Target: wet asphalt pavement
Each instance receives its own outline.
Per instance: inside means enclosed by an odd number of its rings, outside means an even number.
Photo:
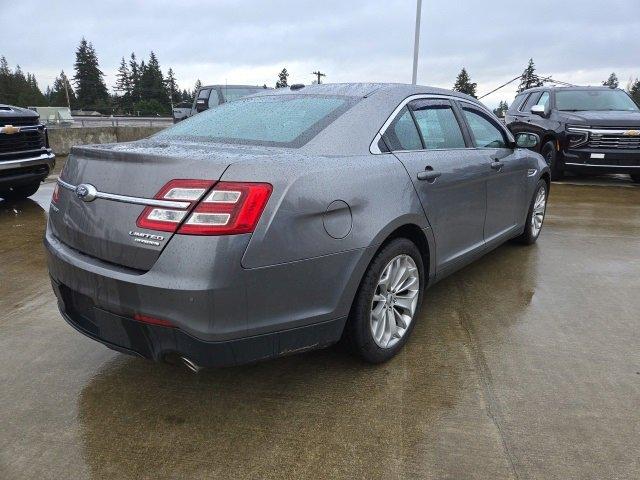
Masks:
[[[191,374],[184,369],[121,355],[76,333],[59,315],[47,275],[42,240],[52,186],[49,182],[30,200],[0,207],[0,479],[123,478],[297,478],[570,479],[640,479],[640,186],[553,185],[546,223],[538,243],[531,248],[507,244],[429,290],[412,338],[398,357],[383,366],[367,366],[335,348],[253,365]]]

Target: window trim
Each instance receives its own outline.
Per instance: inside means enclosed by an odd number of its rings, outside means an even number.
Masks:
[[[488,108],[481,104],[459,97],[453,95],[439,94],[414,94],[407,97],[398,104],[380,128],[376,133],[369,147],[370,153],[374,155],[386,154],[390,154],[394,152],[402,152],[398,150],[391,150],[385,153],[379,149],[378,143],[383,136],[387,129],[402,109],[410,102],[414,100],[424,99],[449,100],[454,107],[454,112],[456,111],[456,107],[460,107],[459,103],[466,103],[476,108],[485,113],[491,118],[493,114]],[[504,127],[498,123],[501,130],[508,140],[508,142],[514,143],[515,141],[511,133]],[[469,138],[475,143],[469,131],[465,120],[461,127],[463,131],[463,135],[469,135]],[[432,152],[437,150],[429,149],[431,150],[410,150],[410,152]],[[464,149],[472,149],[477,148],[474,146],[469,146]],[[443,149],[446,150],[462,150],[460,149]]]
[[[521,109],[520,111],[525,114],[531,114],[531,107],[535,106],[543,93],[545,92],[540,90],[539,90],[533,92],[528,96],[526,101],[522,104]],[[528,110],[524,110],[527,105],[528,104],[530,99],[534,98],[535,95],[537,95],[537,97],[535,97],[535,101],[536,103],[534,103],[530,106]]]

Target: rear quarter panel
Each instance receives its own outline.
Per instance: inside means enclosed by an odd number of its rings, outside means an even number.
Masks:
[[[303,260],[371,246],[383,241],[385,232],[398,223],[414,223],[423,228],[429,227],[413,186],[402,164],[392,155],[368,155],[346,157],[322,157],[294,156],[267,161],[238,163],[229,167],[221,180],[267,182],[273,184],[273,192],[242,260],[243,268],[255,268]]]

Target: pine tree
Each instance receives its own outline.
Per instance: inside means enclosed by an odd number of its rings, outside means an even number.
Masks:
[[[467,72],[464,66],[461,71],[458,75],[455,83],[453,89],[455,91],[461,92],[476,98],[476,90],[477,84],[470,81],[470,77]]]
[[[116,84],[114,88],[115,92],[119,95],[116,102],[119,110],[124,113],[131,113],[133,104],[132,101],[132,96],[131,73],[123,56],[116,77]]]
[[[169,68],[165,82],[166,90],[169,97],[172,105],[180,103],[181,99],[181,94],[172,68]]]
[[[151,50],[148,64],[141,63],[140,74],[141,98],[141,102],[147,102],[144,107],[147,111],[156,110],[153,114],[168,114],[170,111],[170,102],[165,85],[165,81],[157,58],[154,52]],[[154,101],[152,107],[150,102]]]
[[[618,88],[619,84],[619,81],[617,76],[615,73],[611,73],[607,80],[602,83],[604,87],[605,86],[612,88]]]
[[[640,106],[640,79],[636,78],[636,80],[632,82],[631,83],[629,87],[629,93],[638,106]]]
[[[289,74],[286,68],[283,68],[281,72],[278,75],[278,80],[275,85],[275,88],[283,88],[288,86],[288,78]]]
[[[132,52],[130,57],[129,64],[129,72],[130,70],[129,79],[131,95],[131,103],[134,104],[141,100],[140,89],[140,68],[136,58],[135,53]]]
[[[76,85],[78,104],[81,109],[96,110],[105,112],[109,110],[109,96],[107,88],[103,78],[105,74],[100,70],[96,52],[92,44],[83,37],[76,51],[76,60],[74,64],[75,72],[74,81]]]
[[[73,109],[76,103],[75,92],[68,83],[68,80],[63,70],[55,80],[52,88],[48,96],[49,98],[49,104],[52,106],[60,106],[58,107],[68,106],[68,103]],[[67,93],[69,98],[69,102],[67,100]]]
[[[48,100],[42,92],[39,87],[35,76],[27,71],[26,75],[18,65],[12,73],[5,57],[0,57],[0,103],[10,104],[24,107],[29,106],[43,106],[48,104]]]
[[[519,93],[530,88],[538,87],[543,85],[543,83],[535,73],[535,65],[532,58],[530,59],[528,64],[523,73],[521,77],[521,81],[517,91]]]
[[[504,117],[507,110],[508,110],[509,106],[507,102],[505,101],[500,101],[498,106],[497,108],[493,110],[494,114],[500,118]]]
[[[194,84],[193,96],[197,95],[199,90],[202,86],[200,79],[197,79],[195,85]]]

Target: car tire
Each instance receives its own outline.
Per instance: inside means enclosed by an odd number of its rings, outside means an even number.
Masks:
[[[640,174],[630,174],[631,180],[635,183],[640,183]]]
[[[0,191],[0,197],[10,201],[15,200],[19,200],[27,198],[36,193],[40,186],[40,182],[38,181],[23,186],[15,187],[5,190]]]
[[[527,214],[524,233],[514,239],[520,244],[530,245],[536,242],[541,231],[546,213],[546,208],[549,190],[546,181],[540,178],[536,186]],[[541,190],[542,190],[543,201],[540,213]],[[537,219],[533,218],[537,215]],[[539,225],[537,222],[539,219]]]
[[[406,343],[415,325],[426,284],[423,260],[420,251],[413,242],[405,238],[396,238],[387,243],[375,256],[366,270],[353,303],[345,330],[346,342],[353,353],[369,363],[382,363],[394,357]],[[403,264],[407,267],[407,278],[394,291],[393,280],[390,280],[382,293],[382,275],[393,271],[393,265],[397,265],[400,273]],[[382,333],[382,338],[375,339],[374,327],[376,323]],[[403,314],[409,314],[410,308],[405,308],[409,302],[414,307],[409,322]],[[411,283],[415,278],[418,283],[417,287]],[[386,300],[382,303],[379,299],[385,296]],[[382,347],[386,338],[389,343]],[[395,335],[390,333],[395,328]],[[410,286],[402,290],[405,285]]]
[[[563,170],[559,167],[559,160],[560,154],[556,151],[555,141],[551,140],[545,143],[541,148],[540,153],[544,158],[550,169],[551,175],[551,180],[558,180],[563,178],[564,174]]]

